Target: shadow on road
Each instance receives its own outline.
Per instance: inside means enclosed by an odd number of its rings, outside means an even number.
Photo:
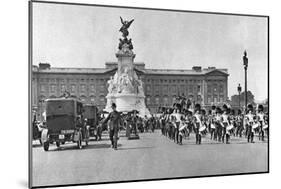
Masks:
[[[121,148],[118,150],[136,150],[143,149],[147,149],[156,148],[154,147],[135,147],[131,148]]]
[[[78,147],[76,145],[66,146],[55,147],[54,149],[50,149],[49,152],[63,151],[66,150],[68,151],[73,150],[83,150],[98,149],[107,148],[111,148],[111,145],[109,144],[102,143],[100,144],[90,144],[87,146],[83,145],[83,148],[82,149],[78,149]],[[117,148],[118,147],[121,147],[122,145],[123,144],[118,144]]]
[[[214,142],[216,141],[212,142],[206,142],[202,141],[200,145],[229,145],[233,144],[231,145],[244,144],[253,144],[253,143],[249,143],[246,141],[240,142],[242,141],[238,142],[234,142],[234,141],[229,143],[229,144],[224,143],[220,142]],[[193,143],[185,143],[181,145],[199,145],[195,143],[195,142]],[[266,142],[257,141],[255,142],[254,143],[262,143],[260,144],[264,143],[268,143]]]
[[[38,148],[43,146],[40,144],[32,144],[33,149],[34,148]]]

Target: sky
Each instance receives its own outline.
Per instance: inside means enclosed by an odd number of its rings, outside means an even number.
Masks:
[[[105,68],[105,62],[117,61],[115,54],[118,49],[118,42],[122,35],[119,31],[121,26],[120,15],[125,20],[135,19],[129,29],[129,36],[132,40],[136,57],[134,62],[144,62],[147,68],[160,69],[190,69],[194,66],[224,68],[228,69],[229,76],[228,81],[228,97],[237,94],[238,82],[244,91],[244,70],[242,58],[244,50],[247,50],[249,60],[248,73],[248,89],[255,95],[255,99],[259,101],[266,99],[268,86],[267,19],[263,17],[254,17],[183,12],[175,12],[102,7],[37,3],[33,3],[33,64],[50,63],[52,67]]]

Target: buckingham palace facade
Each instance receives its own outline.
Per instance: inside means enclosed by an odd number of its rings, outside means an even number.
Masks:
[[[160,106],[171,106],[176,96],[183,95],[188,98],[193,102],[202,104],[204,106],[208,106],[225,102],[228,97],[227,91],[228,87],[228,74],[227,69],[219,69],[214,67],[202,68],[199,66],[195,66],[188,70],[162,69],[146,69],[144,63],[138,63],[134,63],[134,69],[143,82],[144,86],[145,100],[147,106],[152,113],[155,113]],[[39,66],[33,66],[31,75],[32,79],[32,83],[31,87],[32,93],[32,108],[40,115],[44,108],[44,99],[51,98],[61,97],[65,91],[68,91],[72,97],[77,97],[83,102],[96,104],[100,110],[101,109],[105,108],[106,102],[107,88],[108,86],[107,81],[114,75],[117,70],[117,62],[105,62],[105,68],[65,68],[51,67],[51,65],[47,63],[39,63]]]

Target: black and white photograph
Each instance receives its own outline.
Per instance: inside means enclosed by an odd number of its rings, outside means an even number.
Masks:
[[[246,174],[269,173],[269,114],[269,16],[261,15],[223,13],[130,7],[35,1],[29,1],[29,8],[29,121],[29,187],[67,186],[72,185],[129,182]]]

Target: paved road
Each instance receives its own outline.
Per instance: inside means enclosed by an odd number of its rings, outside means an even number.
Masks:
[[[203,138],[201,145],[195,145],[195,140],[193,135],[188,139],[184,140],[182,146],[176,144],[161,135],[159,131],[153,133],[148,133],[140,134],[140,140],[128,140],[124,137],[120,138],[117,152],[110,147],[108,138],[102,141],[91,141],[88,147],[78,150],[74,144],[69,143],[57,149],[55,145],[51,146],[49,152],[44,152],[42,147],[33,147],[33,170],[34,176],[33,183],[35,186],[86,183],[129,180],[159,178],[223,174],[241,173],[267,171],[267,142],[261,142],[257,141],[253,144],[247,142],[245,138],[232,138],[231,144],[222,144],[208,140],[209,137]]]

